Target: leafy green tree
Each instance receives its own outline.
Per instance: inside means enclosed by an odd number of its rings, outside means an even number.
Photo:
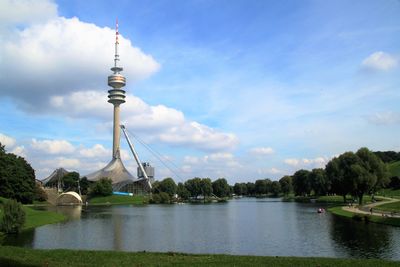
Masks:
[[[202,194],[201,179],[202,178],[195,177],[197,178],[190,179],[186,181],[184,185],[189,192],[191,197],[196,197]]]
[[[215,180],[212,184],[213,193],[218,197],[226,197],[230,195],[230,187],[227,182],[225,178],[222,178]]]
[[[278,196],[281,192],[281,187],[279,182],[277,181],[273,181],[271,184],[271,188],[270,192],[271,192],[273,196]]]
[[[183,183],[179,182],[177,188],[177,193],[179,197],[185,200],[189,199],[190,195],[190,193],[186,188]]]
[[[267,190],[267,183],[265,179],[259,179],[261,180],[256,180],[255,185],[255,190],[256,194],[260,195],[265,194],[266,194]]]
[[[35,189],[35,174],[33,169],[29,163],[23,158],[15,155],[11,153],[6,153],[4,146],[0,144],[0,195],[7,198],[14,199],[23,203],[32,203],[34,197]]]
[[[80,179],[80,177],[79,173],[75,172],[70,172],[66,174],[65,174],[63,178],[62,177],[63,187],[63,191],[73,191],[78,192],[78,182]]]
[[[35,185],[34,198],[33,200],[38,201],[46,201],[48,197],[46,192],[44,190],[40,185],[36,183]]]
[[[302,196],[309,195],[311,191],[311,185],[309,177],[310,172],[307,170],[301,169],[294,173],[292,180],[293,186],[294,191],[295,195],[300,195]]]
[[[363,195],[368,192],[375,193],[378,189],[382,188],[389,182],[389,178],[387,168],[385,164],[372,152],[367,148],[360,148],[356,153],[360,160],[360,163],[353,165],[352,169],[355,175],[353,184],[354,186],[354,191],[358,198],[360,204],[362,204]]]
[[[330,189],[330,185],[329,180],[328,180],[324,169],[318,168],[314,169],[313,169],[309,175],[310,183],[311,183],[311,187],[314,192],[316,196],[326,195],[327,193]]]
[[[2,220],[0,226],[1,231],[2,231],[9,234],[10,233],[17,233],[17,234],[21,231],[23,226],[25,222],[25,212],[23,209],[22,205],[15,200],[8,200],[3,206],[3,212],[4,212]]]
[[[354,171],[352,166],[359,163],[360,160],[359,157],[352,152],[345,152],[338,157],[333,158],[326,166],[325,171],[332,188],[332,192],[342,196],[345,203],[346,201],[346,195],[354,192],[354,183],[353,185]]]
[[[89,190],[89,193],[91,197],[96,196],[107,196],[112,195],[112,183],[111,179],[107,178],[101,178],[101,179],[97,181],[92,185],[91,186]]]
[[[233,192],[237,195],[245,195],[249,194],[247,192],[247,187],[246,183],[235,183],[233,188]]]
[[[176,194],[177,190],[177,186],[175,182],[172,178],[166,178],[160,182],[159,189],[160,192],[164,192],[168,194],[171,198],[172,197]]]
[[[152,184],[152,190],[151,190],[153,194],[155,194],[161,192],[159,186],[160,188],[160,182],[158,181],[154,181]]]
[[[165,204],[169,204],[171,199],[169,194],[165,192],[162,192],[159,194],[160,198],[160,203]]]
[[[80,183],[81,193],[83,195],[87,195],[88,193],[89,188],[91,183],[87,178],[88,177],[84,177],[80,179]]]
[[[265,194],[272,193],[272,182],[271,180],[267,178],[266,180],[265,178]]]
[[[251,196],[256,194],[255,184],[251,182],[247,182],[246,185],[247,190],[247,194]]]
[[[284,176],[279,180],[280,186],[281,184],[281,189],[282,193],[286,196],[291,192],[293,191],[292,181],[292,177],[290,176]]]
[[[202,178],[200,184],[201,192],[204,197],[204,199],[209,196],[213,193],[213,189],[211,179],[209,178]]]

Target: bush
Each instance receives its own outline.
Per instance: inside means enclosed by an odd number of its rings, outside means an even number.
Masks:
[[[40,202],[47,201],[48,197],[46,192],[44,190],[40,185],[36,184],[34,192],[34,196],[33,200],[38,201],[42,201]]]
[[[22,204],[21,204],[15,200],[8,200],[3,206],[3,212],[4,210],[3,218],[0,225],[1,231],[2,231],[9,234],[10,233],[19,233],[21,230],[25,222],[25,212],[22,207]]]
[[[159,204],[161,202],[161,198],[160,198],[159,194],[152,194],[152,196],[149,202],[152,204]]]
[[[160,198],[160,203],[165,204],[166,204],[170,203],[170,197],[168,193],[162,192],[159,194]]]
[[[96,196],[107,196],[112,195],[112,183],[111,179],[105,178],[101,178],[101,179],[97,181],[90,187],[89,194],[91,197]]]

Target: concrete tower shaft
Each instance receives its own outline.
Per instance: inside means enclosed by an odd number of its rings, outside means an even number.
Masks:
[[[110,70],[114,72],[108,78],[108,85],[113,88],[108,91],[109,95],[108,96],[108,102],[114,105],[113,128],[113,152],[112,156],[115,160],[115,158],[120,158],[120,123],[120,105],[125,103],[125,91],[121,88],[125,86],[126,82],[126,78],[119,72],[122,72],[123,68],[118,66],[119,57],[118,48],[119,43],[118,36],[119,38],[118,25],[118,20],[116,23],[116,32],[115,51],[114,66]]]

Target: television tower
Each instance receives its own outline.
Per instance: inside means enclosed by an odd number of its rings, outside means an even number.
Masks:
[[[118,66],[119,57],[118,50],[119,41],[118,39],[119,35],[118,28],[118,18],[116,24],[116,31],[115,50],[114,67],[111,68],[112,73],[108,78],[108,85],[113,88],[108,91],[109,95],[108,96],[109,100],[107,101],[112,104],[113,104],[114,108],[113,125],[113,148],[112,155],[113,159],[120,158],[120,105],[125,103],[125,92],[122,88],[126,85],[126,78],[119,72],[122,72],[123,68]]]
[[[125,103],[125,92],[122,88],[126,85],[126,79],[121,73],[123,68],[118,65],[119,59],[118,47],[119,43],[118,20],[116,22],[115,56],[114,59],[114,65],[110,70],[114,72],[108,78],[108,85],[113,88],[108,91],[108,102],[114,105],[113,118],[113,143],[112,158],[110,162],[103,168],[86,176],[89,181],[96,181],[102,178],[106,177],[112,180],[113,187],[116,191],[123,185],[134,182],[137,180],[125,167],[120,156],[120,105]]]

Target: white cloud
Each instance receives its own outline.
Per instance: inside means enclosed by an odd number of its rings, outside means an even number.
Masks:
[[[27,157],[26,150],[24,146],[18,146],[14,148],[11,150],[11,154],[12,153],[21,157],[27,158],[25,157]]]
[[[34,149],[43,153],[48,154],[67,154],[71,153],[75,151],[75,147],[72,144],[65,140],[45,140],[39,141],[35,139],[32,139],[31,146]]]
[[[0,90],[3,96],[9,96],[19,100],[22,108],[41,111],[38,107],[45,111],[48,107],[49,99],[51,104],[56,106],[61,103],[59,98],[51,98],[56,95],[79,91],[89,88],[95,88],[104,89],[104,78],[112,72],[107,70],[112,66],[112,58],[114,46],[113,42],[115,34],[113,29],[106,27],[102,28],[90,23],[83,22],[76,18],[54,17],[44,22],[33,24],[20,30],[15,29],[15,34],[3,34],[0,46],[3,64],[0,65]],[[160,66],[151,56],[144,53],[138,48],[133,46],[129,40],[124,38],[122,33],[120,40],[121,65],[125,68],[125,74],[130,83],[147,77],[158,70]],[[7,77],[20,77],[10,84]],[[30,90],[25,90],[28,83]],[[80,100],[88,100],[87,97]],[[37,105],[38,101],[42,105]]]
[[[387,53],[380,51],[373,53],[363,60],[362,65],[362,67],[369,69],[376,70],[384,71],[392,69],[396,67],[398,63],[398,60],[393,56]]]
[[[270,155],[274,153],[274,150],[270,147],[255,147],[250,150],[250,153],[256,155]]]
[[[1,133],[0,134],[0,143],[5,146],[6,149],[11,148],[16,144],[16,140],[13,138],[9,136],[5,135]]]
[[[57,8],[56,4],[52,1],[44,0],[2,0],[0,3],[0,25],[5,26],[11,24],[19,24],[39,22],[49,20],[47,19],[56,17],[57,13]]]
[[[399,124],[400,122],[400,113],[397,113],[389,111],[390,112],[384,112],[376,113],[368,117],[367,116],[368,121],[374,124],[380,125],[384,125]]]
[[[290,166],[297,168],[322,168],[329,162],[330,158],[326,157],[317,157],[313,159],[303,158],[304,159],[289,158],[284,160],[284,163]]]
[[[95,144],[92,148],[83,148],[79,150],[79,154],[84,157],[91,158],[95,157],[100,158],[112,155],[111,150],[106,149],[103,145],[99,144]]]
[[[59,157],[57,157],[55,158],[43,161],[41,165],[50,167],[48,168],[54,170],[54,169],[62,167],[66,169],[68,169],[77,170],[81,165],[81,163],[79,159],[73,158]]]
[[[282,173],[282,171],[276,168],[273,167],[269,169],[258,169],[257,173],[260,175],[265,175],[265,174],[269,175],[270,174],[274,175]]]
[[[159,141],[173,145],[186,146],[191,146],[201,150],[210,151],[229,150],[234,148],[238,144],[238,139],[234,134],[221,132],[200,123],[187,120],[181,111],[161,105],[153,106],[149,105],[139,98],[127,93],[126,103],[121,106],[121,113],[122,121],[127,127],[131,131],[144,133],[147,140]],[[94,91],[80,91],[71,93],[67,95],[59,95],[53,96],[50,100],[50,104],[52,111],[61,113],[71,117],[88,117],[97,118],[104,121],[103,126],[111,129],[112,125],[109,121],[112,113],[112,105],[107,102],[107,93]]]

